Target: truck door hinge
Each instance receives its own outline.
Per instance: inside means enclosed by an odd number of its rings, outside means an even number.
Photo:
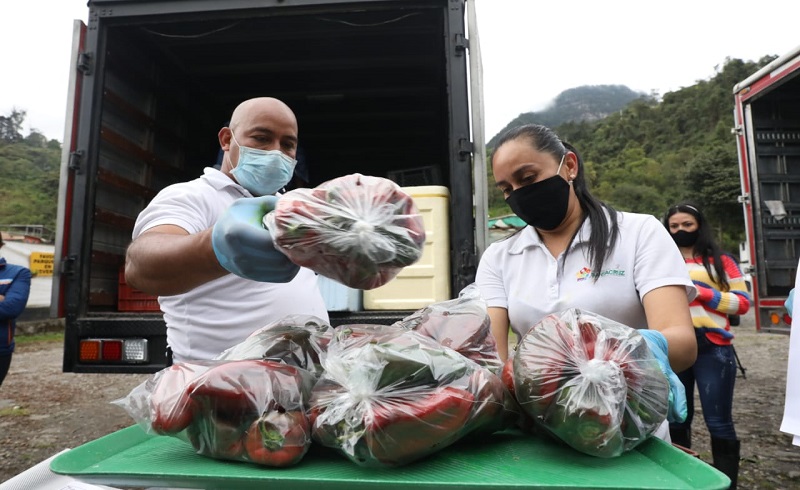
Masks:
[[[459,33],[455,35],[454,44],[457,53],[463,53],[469,48],[469,43],[467,39],[464,35]]]
[[[93,64],[93,58],[91,53],[82,52],[78,56],[77,65],[77,69],[85,76],[89,76],[92,74]]]
[[[753,275],[756,273],[756,269],[755,266],[751,265],[746,265],[745,267],[744,265],[742,272],[745,274],[749,274]]]
[[[750,204],[751,200],[751,198],[749,194],[745,194],[737,197],[737,201],[741,204]]]
[[[75,265],[77,261],[77,257],[75,255],[71,255],[62,258],[60,265],[60,274],[63,276],[70,276],[75,274]]]
[[[77,172],[80,171],[83,157],[84,154],[82,150],[77,150],[69,154],[68,169],[73,170]]]
[[[743,127],[740,125],[736,125],[731,129],[731,133],[735,135],[739,136],[743,135]]]
[[[460,160],[465,160],[473,151],[473,146],[472,142],[465,138],[460,138],[458,141],[458,151]]]

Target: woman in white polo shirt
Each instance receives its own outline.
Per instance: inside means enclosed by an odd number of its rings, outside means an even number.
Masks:
[[[478,268],[476,282],[487,305],[494,335],[503,359],[508,357],[508,332],[510,327],[518,338],[545,316],[573,307],[601,315],[634,328],[643,329],[642,333],[670,381],[674,403],[671,407],[670,420],[684,420],[686,413],[684,389],[675,375],[695,362],[697,348],[688,304],[696,293],[680,253],[663,225],[653,216],[616,211],[593,197],[588,190],[581,160],[573,147],[561,141],[551,129],[537,125],[524,125],[506,132],[497,143],[492,159],[492,168],[495,181],[512,210],[529,225],[513,236],[490,245],[482,257]]]

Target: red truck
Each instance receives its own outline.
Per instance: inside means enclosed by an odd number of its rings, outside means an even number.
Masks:
[[[739,199],[743,206],[747,241],[742,245],[743,269],[752,276],[752,297],[755,310],[756,327],[759,331],[789,333],[791,321],[783,305],[789,292],[794,285],[800,251],[800,45],[734,86],[733,93],[735,99],[733,132],[737,142],[742,192]]]

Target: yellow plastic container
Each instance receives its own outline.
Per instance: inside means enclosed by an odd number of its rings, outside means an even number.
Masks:
[[[402,189],[412,197],[424,222],[426,240],[422,256],[419,261],[405,268],[390,282],[378,288],[363,292],[363,306],[365,310],[391,310],[420,309],[432,303],[451,299],[450,290],[449,195],[449,190],[443,186],[415,186]]]

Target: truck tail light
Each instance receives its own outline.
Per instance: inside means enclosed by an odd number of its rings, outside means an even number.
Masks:
[[[135,338],[137,339],[84,339],[80,341],[79,350],[79,362],[88,363],[104,362],[107,363],[145,363],[149,361],[147,345],[147,339]]]

